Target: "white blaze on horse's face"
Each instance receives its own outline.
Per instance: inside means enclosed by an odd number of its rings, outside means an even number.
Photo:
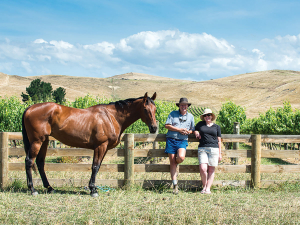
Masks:
[[[148,98],[147,92],[145,95],[143,99],[143,102],[144,112],[142,115],[141,120],[148,125],[149,129],[149,130],[151,133],[155,133],[157,129],[157,125],[155,115],[156,111],[156,107],[154,101],[156,97],[156,91],[153,96],[150,98]]]

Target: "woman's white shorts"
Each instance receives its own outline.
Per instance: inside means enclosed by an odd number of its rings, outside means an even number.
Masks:
[[[219,148],[207,147],[198,147],[198,156],[199,164],[208,164],[210,166],[214,166],[214,167],[218,166],[219,156]]]

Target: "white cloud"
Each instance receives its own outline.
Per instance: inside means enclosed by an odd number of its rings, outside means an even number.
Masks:
[[[51,60],[51,56],[47,55],[38,55],[36,56],[39,61],[43,61],[48,60],[50,61]]]
[[[32,43],[40,44],[44,43],[48,43],[48,42],[42,39],[37,39]]]
[[[175,53],[181,53],[188,57],[196,57],[202,55],[224,55],[222,54],[230,55],[234,54],[234,47],[224,40],[217,39],[211,35],[205,33],[201,34],[195,34],[179,33],[177,37],[169,40],[166,45],[170,52]]]
[[[86,49],[87,49],[100,52],[108,55],[112,55],[115,48],[114,44],[107,42],[101,42],[103,43],[99,43],[92,45],[84,45],[83,48]]]
[[[148,31],[138,33],[121,40],[123,42],[119,45],[124,45],[132,47],[132,48],[137,47],[147,49],[155,49],[161,47],[164,43],[167,40],[175,36],[176,31],[172,31],[168,30],[166,31],[160,31],[156,32]]]
[[[261,59],[265,56],[263,52],[262,52],[258,49],[254,49],[251,51],[258,54],[258,59]]]
[[[51,43],[49,44],[53,45],[58,49],[66,49],[73,48],[73,45],[67,42],[61,41],[57,41],[53,40],[49,42]]]
[[[201,80],[269,69],[283,69],[300,70],[300,35],[277,36],[272,39],[264,39],[252,49],[248,50],[238,44],[230,43],[226,40],[217,38],[207,33],[192,34],[175,30],[164,30],[156,32],[148,31],[141,32],[121,39],[115,43],[104,41],[90,45],[72,44],[64,41],[37,39],[30,43],[16,43],[8,40],[0,41],[0,72],[27,75],[47,74],[51,73],[60,74],[95,76],[104,77],[129,72],[139,72],[182,79],[186,77],[190,79]]]
[[[4,44],[0,44],[0,59],[1,59],[20,60],[25,59],[27,55],[28,49],[23,47],[15,46],[9,43],[2,43]]]
[[[121,51],[128,52],[132,51],[132,48],[131,47],[127,45],[127,43],[125,39],[121,39],[120,44],[119,42],[118,47]]]
[[[57,59],[59,59],[63,64],[67,65],[68,60],[70,62],[77,62],[82,59],[82,56],[81,55],[77,55],[67,52],[56,52],[58,53],[54,53],[53,56],[54,57]]]
[[[143,32],[127,37],[129,38],[122,39],[118,45],[118,50],[125,52],[140,52],[140,54],[150,55],[161,54],[165,55],[165,57],[173,57],[173,55],[177,57],[188,58],[192,58],[204,55],[210,55],[208,54],[217,55],[229,54],[231,55],[235,53],[234,46],[229,44],[227,41],[215,38],[211,35],[205,33],[201,34],[190,34],[178,31],[170,30],[165,31],[151,32],[152,31]]]

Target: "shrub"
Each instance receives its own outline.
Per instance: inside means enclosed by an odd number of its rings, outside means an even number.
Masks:
[[[240,124],[240,126],[242,126],[246,119],[246,115],[245,110],[243,107],[237,105],[231,101],[228,101],[222,105],[221,110],[220,110],[216,120],[217,124],[221,127],[221,133],[228,134],[232,134],[233,132],[234,121],[235,122],[239,122]]]

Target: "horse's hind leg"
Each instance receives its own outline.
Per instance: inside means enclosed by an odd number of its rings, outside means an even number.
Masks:
[[[41,147],[40,151],[37,156],[36,161],[36,162],[38,169],[40,175],[43,183],[43,185],[46,189],[47,187],[47,192],[49,193],[53,193],[54,191],[54,190],[50,185],[46,176],[44,168],[45,164],[45,159],[47,151],[48,144],[49,142],[49,138],[47,137],[45,141],[43,143]]]
[[[28,187],[31,192],[32,195],[36,195],[39,193],[34,189],[33,185],[32,176],[32,168],[35,168],[34,162],[37,155],[40,149],[41,145],[41,143],[37,142],[33,142],[30,146],[29,150],[26,155],[25,162],[25,166],[27,179],[27,183]]]

